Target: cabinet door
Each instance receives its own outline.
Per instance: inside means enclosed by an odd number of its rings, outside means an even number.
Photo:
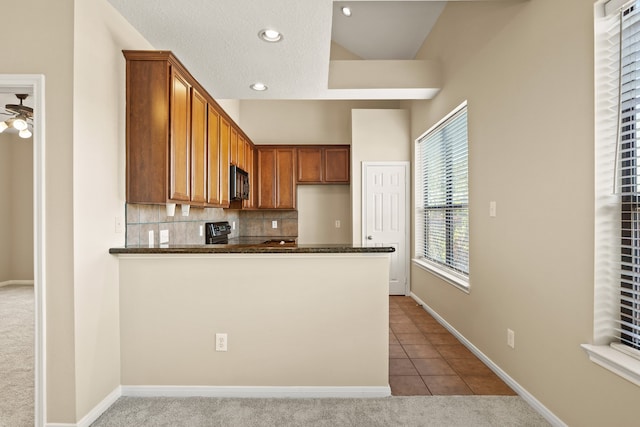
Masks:
[[[258,148],[258,208],[263,209],[272,209],[276,207],[276,150],[272,148]]]
[[[170,158],[170,190],[169,199],[176,202],[185,201],[190,201],[190,187],[191,181],[190,158],[190,84],[179,74],[173,70],[171,76],[171,91]]]
[[[208,179],[207,192],[207,204],[217,206],[221,205],[220,182],[220,174],[221,170],[220,163],[220,128],[219,124],[220,116],[213,106],[208,105],[207,132],[208,137],[207,152],[207,175]]]
[[[297,148],[297,183],[323,183],[323,175],[322,170],[323,166],[322,157],[322,149],[319,147],[315,147],[311,148]]]
[[[230,159],[230,163],[236,165],[238,165],[238,132],[236,128],[232,126],[231,128]]]
[[[249,194],[249,199],[243,201],[243,208],[254,208],[255,206],[254,199],[255,201],[255,191],[256,187],[254,185],[255,180],[254,155],[254,151],[249,142],[245,140],[245,164],[246,170],[249,175],[249,183],[250,187]]]
[[[296,152],[294,148],[276,149],[277,192],[276,207],[278,209],[291,209],[295,208],[295,196],[296,192],[295,181],[295,163]]]
[[[245,141],[244,137],[240,134],[238,134],[237,149],[237,166],[241,169],[246,171],[245,156]]]
[[[207,176],[207,135],[208,131],[207,124],[207,109],[208,105],[206,100],[195,88],[192,89],[191,108],[191,203],[202,205],[206,202]]]
[[[220,202],[223,207],[228,207],[230,201],[229,188],[230,158],[231,128],[230,124],[222,115],[220,118],[220,192]]]
[[[324,150],[324,181],[328,183],[350,183],[350,147],[326,147]]]

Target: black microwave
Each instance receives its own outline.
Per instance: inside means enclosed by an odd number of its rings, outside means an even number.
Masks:
[[[230,165],[230,175],[229,179],[230,187],[230,200],[248,200],[250,187],[248,173],[234,165]]]

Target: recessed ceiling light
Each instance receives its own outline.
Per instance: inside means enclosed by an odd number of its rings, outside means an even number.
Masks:
[[[341,8],[342,14],[347,17],[350,17],[352,13],[350,7],[349,7],[346,6]]]
[[[259,37],[263,40],[269,42],[277,42],[282,41],[283,37],[281,33],[275,30],[269,29],[264,29],[259,32]]]
[[[256,91],[264,91],[268,89],[268,87],[264,84],[259,82],[253,83],[255,84],[250,85],[250,88]]]

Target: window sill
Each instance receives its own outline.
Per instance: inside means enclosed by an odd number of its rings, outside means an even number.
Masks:
[[[640,360],[635,358],[615,349],[608,345],[598,345],[582,344],[581,346],[588,354],[591,361],[631,382],[640,387]]]
[[[427,261],[423,259],[412,259],[413,264],[426,271],[436,276],[466,293],[469,293],[469,280],[458,276]]]

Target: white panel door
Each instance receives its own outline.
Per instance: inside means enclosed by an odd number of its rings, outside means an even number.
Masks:
[[[363,246],[391,246],[396,249],[391,255],[389,286],[389,294],[394,295],[407,295],[409,291],[407,278],[409,268],[408,237],[409,223],[407,215],[409,162],[391,162],[385,163],[363,162],[363,185],[362,232]]]

